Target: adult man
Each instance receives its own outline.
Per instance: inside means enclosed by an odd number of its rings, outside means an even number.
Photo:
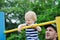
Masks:
[[[46,40],[58,40],[57,37],[57,30],[56,25],[52,24],[48,25],[46,25],[46,35],[45,36]]]

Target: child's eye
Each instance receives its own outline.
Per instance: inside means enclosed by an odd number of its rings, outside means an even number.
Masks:
[[[28,21],[30,21],[29,19]]]
[[[29,21],[31,20],[26,20]]]

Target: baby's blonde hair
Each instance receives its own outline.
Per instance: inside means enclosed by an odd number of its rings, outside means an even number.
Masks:
[[[37,21],[37,17],[35,12],[31,11],[27,11],[29,12],[25,13],[25,20],[29,18],[30,18],[34,21]]]

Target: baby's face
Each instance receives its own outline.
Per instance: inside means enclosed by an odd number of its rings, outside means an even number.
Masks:
[[[27,24],[31,24],[35,22],[31,19],[27,19],[25,20]]]

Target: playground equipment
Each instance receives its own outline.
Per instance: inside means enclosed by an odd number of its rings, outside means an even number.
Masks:
[[[17,31],[17,28],[10,30],[5,31],[5,23],[4,19],[5,21],[4,17],[4,13],[2,12],[0,12],[0,40],[6,40],[6,35],[5,34]],[[37,24],[35,24],[31,26],[26,26],[22,28],[22,30],[28,28],[40,26],[51,24],[56,23],[57,25],[58,37],[59,40],[60,40],[60,30],[59,32],[60,26],[60,17],[56,17],[56,20],[43,23]]]
[[[4,35],[5,27],[5,23],[4,19],[5,21],[4,16],[4,12],[0,12],[0,40],[5,40],[6,38],[5,33]]]

